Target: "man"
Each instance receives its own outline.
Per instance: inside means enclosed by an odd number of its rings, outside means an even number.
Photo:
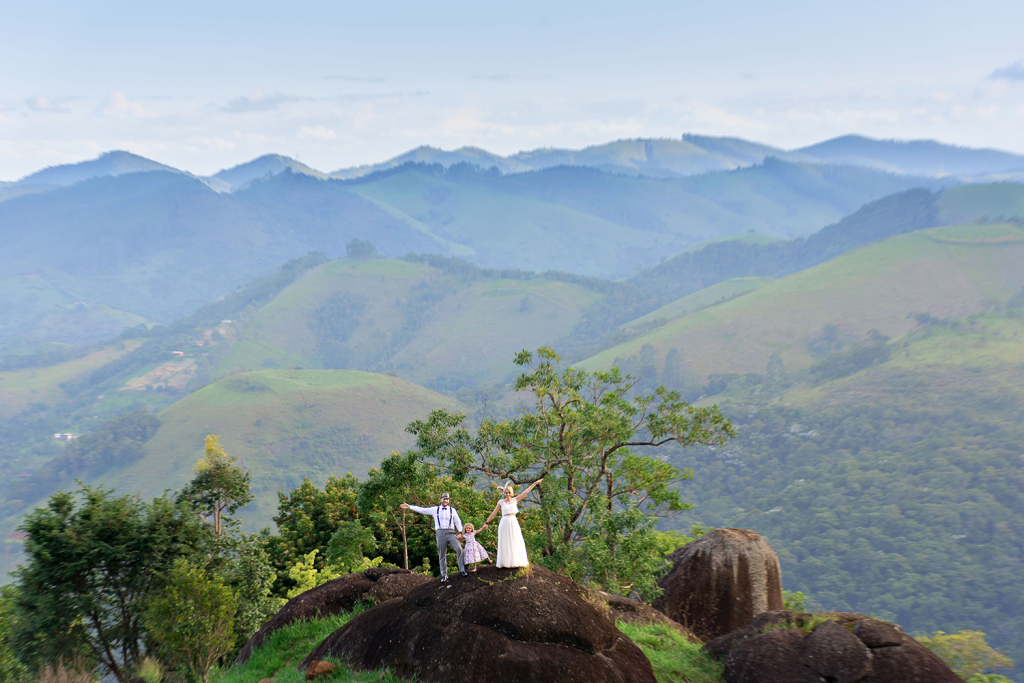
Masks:
[[[434,521],[437,548],[439,553],[439,566],[442,584],[447,581],[447,549],[449,545],[453,548],[456,554],[459,572],[461,576],[469,576],[464,568],[463,549],[459,542],[460,534],[463,530],[463,525],[456,510],[450,506],[450,497],[448,493],[442,493],[440,505],[425,508],[402,503],[399,507],[422,514],[431,516]]]

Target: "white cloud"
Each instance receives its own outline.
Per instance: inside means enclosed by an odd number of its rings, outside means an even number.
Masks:
[[[137,102],[128,100],[121,92],[113,91],[107,98],[101,109],[104,114],[111,115],[125,115],[139,117],[150,117],[155,114],[145,109]]]
[[[989,77],[991,79],[999,79],[1015,81],[1024,81],[1024,60],[1022,60],[994,70]]]
[[[70,111],[68,108],[61,106],[61,99],[52,99],[41,95],[37,95],[25,100],[26,106],[31,110],[37,112],[66,112]]]
[[[255,90],[249,94],[232,99],[220,110],[229,113],[264,112],[277,109],[281,104],[309,99],[290,95],[278,94],[269,95],[260,90]]]
[[[325,140],[331,140],[337,137],[336,131],[321,125],[313,127],[307,126],[301,128],[299,132],[299,137]]]

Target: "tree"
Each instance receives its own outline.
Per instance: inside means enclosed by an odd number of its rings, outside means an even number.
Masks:
[[[147,504],[136,496],[115,496],[108,490],[83,486],[77,493],[59,492],[50,496],[47,506],[28,514],[20,529],[28,535],[25,544],[26,562],[15,572],[19,618],[16,645],[26,664],[35,667],[62,659],[69,661],[85,656],[104,673],[110,673],[123,683],[131,678],[141,659],[144,631],[140,619],[147,598],[161,586],[162,576],[177,558],[195,554],[209,539],[209,530],[186,506],[175,504],[165,496]]]
[[[379,256],[377,249],[371,242],[362,240],[358,238],[353,238],[346,246],[346,257],[356,259],[364,259],[375,258]]]
[[[265,530],[260,534],[242,534],[229,532],[220,539],[222,557],[216,569],[229,587],[236,591],[238,598],[238,609],[235,615],[235,642],[239,648],[280,609],[280,600],[272,596],[272,588],[276,575],[266,549],[269,533]]]
[[[227,455],[215,434],[209,434],[205,440],[205,455],[194,468],[195,476],[179,493],[179,500],[186,501],[193,505],[204,518],[211,517],[215,532],[219,537],[224,531],[224,513],[232,514],[252,501],[254,497],[250,490],[251,475],[236,464],[237,457]]]
[[[480,517],[480,523],[493,506],[486,496],[475,490],[472,481],[443,476],[435,464],[423,461],[423,454],[416,450],[401,454],[395,452],[381,462],[379,467],[371,468],[365,481],[360,484],[358,500],[360,515],[379,540],[381,551],[395,553],[389,556],[408,570],[411,556],[413,564],[436,557],[435,535],[431,518],[401,509],[399,505],[404,502],[424,507],[436,504],[444,492],[450,493],[464,523]],[[489,530],[476,538],[484,544],[493,539],[493,532]],[[401,548],[400,558],[395,556]]]
[[[0,589],[0,681],[15,683],[27,678],[28,670],[17,658],[13,647],[16,595],[16,589],[12,586],[5,586]]]
[[[297,488],[287,494],[279,492],[278,515],[273,518],[279,528],[279,535],[268,538],[267,548],[273,565],[278,573],[274,589],[275,595],[284,596],[288,587],[294,585],[288,574],[288,569],[314,549],[320,553],[315,558],[315,569],[320,570],[325,566],[328,544],[343,522],[358,518],[357,499],[358,480],[350,473],[344,477],[329,477],[322,491],[307,479]]]
[[[947,634],[941,631],[929,636],[918,637],[917,641],[938,655],[958,675],[965,679],[981,674],[989,673],[996,668],[1013,668],[1014,660],[992,648],[985,642],[986,634],[979,631],[966,630],[956,633]]]
[[[168,576],[166,587],[150,600],[145,610],[143,618],[148,634],[156,641],[161,656],[166,662],[174,664],[193,681],[206,683],[211,667],[222,656],[231,650],[235,640],[234,623],[238,604],[236,592],[226,585],[221,577],[208,574],[205,568],[180,557],[174,564]]]
[[[679,471],[668,463],[633,452],[636,447],[656,447],[673,441],[683,447],[698,444],[719,445],[736,433],[716,407],[695,407],[680,400],[678,393],[658,387],[653,394],[626,399],[635,382],[617,370],[589,372],[572,367],[559,369],[559,356],[549,348],[540,348],[535,356],[526,350],[516,355],[515,364],[528,368],[516,381],[515,390],[533,393],[534,408],[507,422],[483,421],[474,437],[463,425],[465,416],[441,410],[433,411],[426,420],[413,422],[407,429],[416,436],[422,459],[436,461],[456,478],[478,475],[494,482],[509,480],[520,486],[544,478],[544,482],[528,500],[538,504],[542,532],[530,538],[543,563],[578,580],[599,581],[606,589],[624,593],[635,590],[654,596],[657,563],[626,556],[653,532],[650,518],[687,509],[672,485],[693,475],[689,470]]]

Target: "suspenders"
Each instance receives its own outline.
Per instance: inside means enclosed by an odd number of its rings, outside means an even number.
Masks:
[[[447,509],[449,513],[449,518],[447,526],[443,525],[441,515],[442,508],[439,504],[436,508],[437,520],[439,529],[448,530],[455,530],[452,523],[453,519],[453,508],[449,505]]]

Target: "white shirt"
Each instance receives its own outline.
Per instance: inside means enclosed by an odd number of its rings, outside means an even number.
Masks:
[[[463,529],[463,525],[456,510],[450,506],[444,507],[440,505],[425,508],[417,506],[410,505],[409,509],[420,514],[430,515],[434,518],[435,531],[443,529],[453,530],[457,529],[461,533]]]

